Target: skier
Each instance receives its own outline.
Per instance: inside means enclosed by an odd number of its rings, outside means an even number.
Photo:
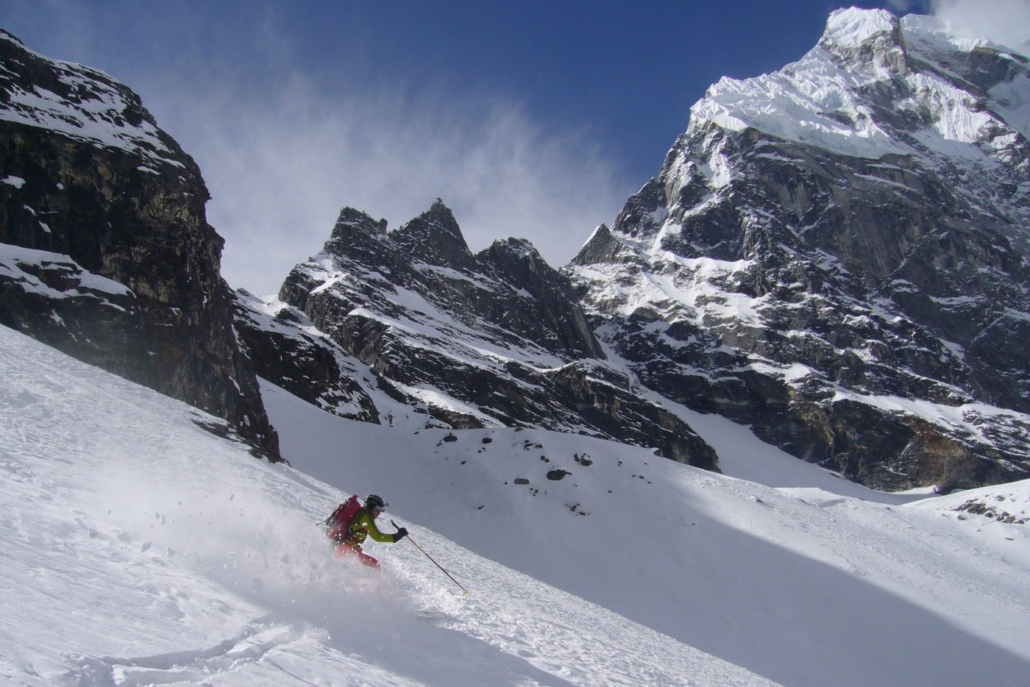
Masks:
[[[335,553],[335,558],[355,557],[363,564],[379,571],[380,567],[378,560],[364,553],[360,547],[369,535],[374,541],[388,543],[396,543],[409,534],[403,526],[395,533],[382,533],[374,522],[387,505],[380,496],[372,494],[367,496],[363,506],[352,516],[347,524],[339,533],[332,537],[336,544]]]

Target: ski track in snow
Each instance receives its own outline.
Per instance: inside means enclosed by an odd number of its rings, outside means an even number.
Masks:
[[[261,382],[267,408],[281,436],[284,454],[301,470],[359,493],[382,492],[397,510],[475,552],[780,683],[792,685],[900,685],[1030,684],[1030,653],[1023,639],[1030,628],[1030,546],[1026,527],[955,512],[951,501],[916,501],[926,494],[880,494],[762,445],[746,428],[710,415],[686,418],[717,448],[727,468],[768,485],[705,472],[655,457],[650,451],[589,438],[535,430],[394,430],[342,420],[316,410],[267,382]],[[557,483],[544,478],[555,467],[572,473]],[[445,563],[459,579],[467,579],[460,559]],[[1026,495],[1029,482],[1004,487]],[[588,468],[574,460],[585,452],[593,461]]]
[[[9,329],[0,327],[0,548],[0,604],[0,682],[15,685],[119,686],[160,684],[243,685],[769,685],[774,683],[546,584],[478,556],[430,530],[405,522],[418,542],[473,592],[467,598],[411,545],[373,546],[385,565],[380,575],[334,560],[317,523],[346,494],[296,470],[252,458],[240,444],[217,438],[196,423],[219,421],[185,405],[68,358]]]

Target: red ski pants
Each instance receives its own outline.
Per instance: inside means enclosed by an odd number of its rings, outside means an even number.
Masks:
[[[380,565],[377,559],[366,554],[359,549],[346,543],[339,543],[335,549],[335,558],[339,559],[346,558],[355,558],[363,564],[378,571],[380,570]]]

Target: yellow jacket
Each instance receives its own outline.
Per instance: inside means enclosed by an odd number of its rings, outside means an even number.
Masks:
[[[393,543],[397,541],[396,535],[383,533],[377,527],[374,520],[368,510],[363,507],[354,515],[349,524],[344,542],[349,545],[359,549],[369,535],[375,541],[386,543]]]

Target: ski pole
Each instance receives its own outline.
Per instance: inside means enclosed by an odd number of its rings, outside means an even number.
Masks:
[[[432,562],[463,591],[463,596],[467,596],[468,591],[456,580],[419,545],[411,539],[410,535],[406,537],[410,542]],[[400,529],[398,525],[393,521],[391,519],[391,524],[393,524],[395,528]]]

